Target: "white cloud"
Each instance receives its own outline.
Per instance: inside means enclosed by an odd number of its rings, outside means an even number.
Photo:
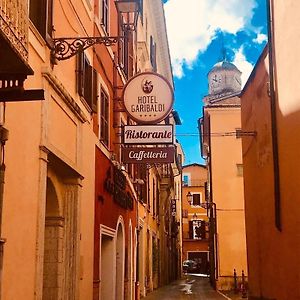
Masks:
[[[233,63],[242,73],[242,87],[245,85],[252,71],[254,66],[249,62],[247,60],[243,52],[243,47],[242,45],[235,53]]]
[[[258,33],[256,38],[252,40],[254,41],[253,42],[260,44],[265,43],[263,42],[267,42],[267,36],[266,34]]]
[[[221,30],[230,33],[235,34],[240,30],[246,27],[253,15],[253,10],[256,6],[255,0],[243,0],[242,6],[240,0],[169,0],[165,5],[165,10],[169,41],[174,75],[180,78],[183,76],[183,64],[191,68],[199,52],[204,52],[215,36],[217,30]]]

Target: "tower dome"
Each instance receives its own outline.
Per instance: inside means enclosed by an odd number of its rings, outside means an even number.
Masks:
[[[236,93],[241,91],[241,73],[237,67],[232,63],[224,60],[215,64],[209,72],[208,74],[209,90],[209,95],[214,95],[231,92]]]

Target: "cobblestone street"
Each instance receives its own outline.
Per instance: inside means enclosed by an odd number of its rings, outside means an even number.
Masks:
[[[213,289],[210,285],[208,278],[198,277],[189,275],[187,278],[177,281],[167,286],[161,288],[151,293],[143,299],[148,300],[173,300],[178,299],[182,300],[186,299],[209,300],[219,300],[230,299],[220,294]]]

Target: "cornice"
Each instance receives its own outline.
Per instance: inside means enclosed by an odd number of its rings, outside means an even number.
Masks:
[[[72,97],[64,86],[57,77],[53,74],[47,69],[43,71],[42,70],[42,75],[49,83],[58,94],[68,107],[78,118],[82,123],[86,123],[87,119],[84,113],[73,97]]]

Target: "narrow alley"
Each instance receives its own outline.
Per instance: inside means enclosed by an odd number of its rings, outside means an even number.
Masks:
[[[178,299],[182,300],[186,299],[209,300],[218,300],[231,299],[226,297],[214,290],[211,286],[209,282],[209,278],[189,275],[185,278],[174,282],[169,285],[163,287],[151,293],[143,299],[148,300],[173,300]]]

